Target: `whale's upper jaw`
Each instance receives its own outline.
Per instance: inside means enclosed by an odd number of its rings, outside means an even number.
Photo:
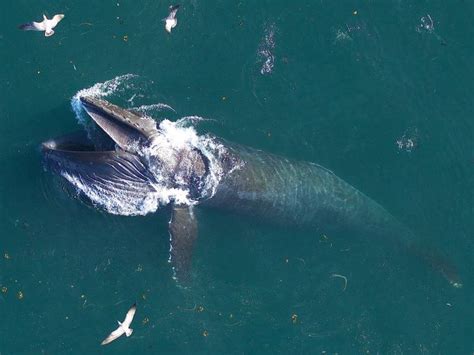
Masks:
[[[100,128],[123,150],[128,151],[135,152],[138,145],[144,145],[148,143],[152,136],[158,132],[156,122],[152,119],[140,116],[133,112],[120,107],[103,100],[92,97],[81,97],[80,99],[84,109]]]
[[[135,113],[122,108],[103,100],[91,97],[81,97],[80,99],[84,109],[97,125],[101,128],[95,136],[91,139],[86,132],[80,131],[53,139],[48,140],[42,144],[42,150],[46,158],[55,158],[58,162],[62,160],[62,166],[68,165],[75,166],[73,162],[90,160],[97,162],[99,157],[102,156],[109,158],[115,156],[121,156],[127,153],[138,156],[137,149],[149,144],[150,140],[158,131],[155,121],[146,117],[142,117]]]

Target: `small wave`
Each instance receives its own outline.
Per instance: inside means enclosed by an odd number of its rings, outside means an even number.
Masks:
[[[176,113],[176,110],[172,107],[171,106],[164,103],[155,103],[157,104],[143,105],[142,105],[138,107],[133,107],[132,110],[139,112],[151,117],[155,117],[154,116],[156,112],[171,111],[175,113]]]
[[[186,127],[190,125],[195,125],[201,122],[206,121],[215,121],[215,120],[207,118],[206,118],[199,116],[193,115],[191,116],[185,116],[176,121],[176,125],[179,127]]]
[[[341,28],[336,30],[335,30],[334,34],[335,40],[334,38],[334,43],[348,41],[352,41],[352,37],[349,35],[349,31],[348,30],[344,30]]]
[[[175,109],[169,105],[160,102],[160,103],[148,105],[143,105],[136,107],[132,107],[131,110],[135,111],[147,117],[154,118],[152,119],[159,120],[165,118],[163,117],[162,116],[162,112],[171,112],[176,113]]]
[[[417,28],[417,31],[420,32],[424,31],[429,33],[433,33],[435,29],[434,27],[434,23],[430,15],[428,13],[426,16],[422,16],[420,19],[420,23]]]
[[[418,147],[419,143],[419,138],[418,129],[415,127],[410,127],[405,131],[403,135],[396,140],[396,147],[397,145],[399,151],[403,151],[409,153],[413,151]]]
[[[273,52],[275,47],[275,23],[268,24],[265,29],[264,37],[259,47],[258,53],[258,57],[263,61],[260,71],[261,75],[268,75],[273,71],[275,59]]]

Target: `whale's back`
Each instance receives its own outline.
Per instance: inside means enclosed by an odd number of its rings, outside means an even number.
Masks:
[[[207,206],[230,210],[274,223],[314,228],[323,233],[339,231],[386,240],[391,245],[401,250],[405,250],[428,263],[445,277],[455,288],[461,285],[455,267],[434,248],[424,245],[411,230],[401,223],[379,204],[325,168],[313,163],[293,161],[258,150],[233,144],[226,143],[228,157],[223,160],[226,173],[220,182],[213,197],[203,202]]]
[[[239,168],[227,167],[228,172],[221,181],[214,196],[203,204],[231,210],[273,222],[317,228],[323,231],[340,229],[358,231],[369,231],[374,234],[392,234],[394,229],[399,233],[405,234],[405,238],[412,238],[411,232],[405,228],[388,212],[380,205],[324,167],[313,163],[294,161],[255,149],[227,143],[228,153],[234,156],[227,161],[238,162]]]

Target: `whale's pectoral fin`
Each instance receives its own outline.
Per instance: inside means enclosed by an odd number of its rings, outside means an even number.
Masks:
[[[174,277],[179,281],[185,281],[189,279],[191,266],[192,254],[194,243],[197,237],[198,228],[197,221],[195,217],[191,206],[179,205],[174,205],[173,207],[171,219],[169,223],[170,243],[170,258],[169,260],[173,267]]]

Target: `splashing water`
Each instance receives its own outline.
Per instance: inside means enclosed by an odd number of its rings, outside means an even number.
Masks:
[[[195,205],[198,201],[192,199],[188,188],[184,182],[176,181],[174,176],[170,177],[163,168],[176,166],[178,157],[177,152],[199,150],[207,159],[209,163],[209,170],[203,182],[203,190],[201,198],[209,198],[213,196],[223,175],[223,170],[220,163],[221,157],[228,151],[210,135],[199,136],[192,124],[206,119],[199,116],[186,116],[174,122],[167,119],[162,120],[159,124],[156,134],[152,136],[149,146],[139,147],[136,151],[146,163],[155,181],[149,181],[150,192],[135,193],[129,190],[123,191],[110,184],[97,183],[64,170],[61,175],[74,186],[79,194],[84,194],[96,206],[104,209],[111,214],[126,215],[143,215],[155,212],[160,207],[173,202],[180,204]],[[106,98],[127,92],[129,98],[129,91],[136,91],[137,87],[129,82],[138,76],[127,74],[102,83],[98,83],[89,88],[78,91],[71,101],[71,105],[79,123],[87,129],[93,125],[82,107],[80,98],[87,96]],[[156,113],[164,110],[176,112],[171,106],[163,103],[144,105],[132,109],[142,113],[147,117],[156,116]]]
[[[419,143],[419,138],[418,129],[415,127],[409,127],[403,134],[403,135],[396,140],[396,147],[397,145],[399,151],[403,151],[409,153],[413,151],[418,147]]]
[[[209,161],[209,173],[204,182],[204,196],[209,198],[213,196],[216,190],[217,186],[223,175],[223,171],[220,162],[220,157],[227,152],[225,148],[215,140],[215,138],[209,135],[199,136],[193,126],[187,127],[180,125],[180,120],[173,122],[164,119],[159,126],[159,134],[153,136],[151,145],[142,150],[143,156],[149,161],[151,170],[153,170],[153,157],[160,156],[160,165],[175,166],[177,163],[177,152],[184,150],[188,151],[197,150],[201,152]],[[157,167],[153,172],[158,181],[165,182],[167,177],[163,175],[161,170]],[[179,202],[191,205],[197,203],[180,194]],[[168,203],[177,196],[173,196],[166,202]]]
[[[83,110],[80,100],[81,97],[89,97],[104,98],[109,97],[118,92],[133,88],[134,86],[129,84],[130,80],[139,77],[134,74],[126,74],[124,75],[118,76],[115,78],[102,83],[95,83],[92,87],[80,90],[75,94],[71,100],[71,106],[74,113],[79,123],[86,126],[88,121],[88,117]]]
[[[424,30],[429,33],[432,33],[434,30],[434,23],[430,15],[428,13],[427,16],[424,16],[420,18],[419,30]]]
[[[431,14],[426,14],[428,15],[420,17],[420,22],[418,26],[416,27],[416,31],[419,33],[426,33],[432,35],[434,35],[437,40],[443,45],[447,45],[447,43],[435,30],[434,21],[430,15]]]

